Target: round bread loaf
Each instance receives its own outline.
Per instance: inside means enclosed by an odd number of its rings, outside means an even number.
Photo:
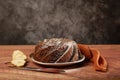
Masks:
[[[33,58],[38,61],[48,63],[60,63],[67,62],[76,61],[80,59],[82,57],[80,51],[78,49],[77,43],[74,41],[69,39],[61,38],[52,38],[50,39],[46,39],[42,42],[40,42],[36,45],[35,50],[33,54]]]

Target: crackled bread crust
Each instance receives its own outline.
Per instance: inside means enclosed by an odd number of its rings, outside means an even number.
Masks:
[[[79,55],[81,54],[79,50],[78,49],[77,43],[74,41],[69,39],[61,38],[52,38],[50,39],[46,39],[42,42],[40,42],[36,45],[35,50],[33,54],[34,59],[41,62],[50,63],[57,63],[68,62],[80,60],[78,59],[82,56]]]

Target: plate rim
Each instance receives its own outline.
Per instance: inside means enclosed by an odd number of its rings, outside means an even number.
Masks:
[[[84,61],[85,59],[85,55],[82,54],[82,58],[76,61],[70,62],[58,63],[48,63],[40,62],[34,59],[33,57],[33,53],[32,52],[29,56],[31,60],[35,63],[42,65],[51,66],[59,66],[70,65],[79,63]]]

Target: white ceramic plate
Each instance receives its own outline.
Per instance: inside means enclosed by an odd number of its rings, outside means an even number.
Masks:
[[[40,62],[34,59],[31,53],[30,55],[30,59],[35,63],[46,66],[57,66],[55,67],[60,66],[67,66],[71,65],[82,62],[85,60],[85,56],[83,55],[82,54],[82,58],[79,60],[73,62],[69,62],[59,63],[48,63]]]

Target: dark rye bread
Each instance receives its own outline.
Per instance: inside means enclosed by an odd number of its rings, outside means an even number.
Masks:
[[[80,54],[81,54],[79,50],[78,52],[78,47],[76,42],[72,40],[63,38],[53,38],[51,39],[46,39],[42,42],[40,42],[36,45],[35,50],[33,54],[33,58],[38,61],[48,63],[58,63],[67,62],[76,61],[80,59],[81,58]]]

